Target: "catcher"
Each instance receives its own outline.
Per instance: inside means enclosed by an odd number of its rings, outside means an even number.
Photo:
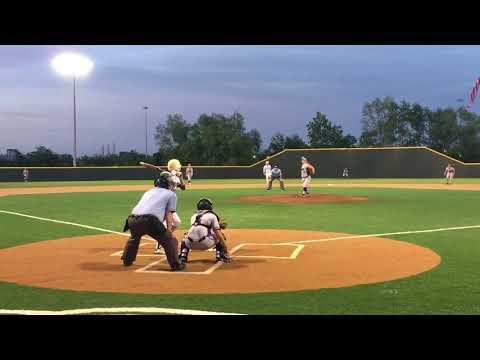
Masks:
[[[222,230],[226,228],[227,224],[213,211],[213,203],[210,199],[202,198],[197,202],[197,212],[191,218],[191,227],[187,233],[185,233],[181,246],[179,257],[179,262],[183,264],[188,261],[188,255],[190,250],[208,250],[215,247],[216,251],[216,262],[230,262],[231,258],[227,251],[226,238]]]

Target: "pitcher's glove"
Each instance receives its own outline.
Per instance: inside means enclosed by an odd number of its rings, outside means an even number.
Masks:
[[[221,218],[219,222],[220,227],[222,230],[227,228],[227,224],[228,225],[226,221],[224,220],[226,219]]]

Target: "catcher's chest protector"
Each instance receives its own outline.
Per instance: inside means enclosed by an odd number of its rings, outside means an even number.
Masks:
[[[206,210],[208,211],[204,211],[196,216],[195,222],[194,222],[193,226],[201,226],[205,227],[210,230],[213,227],[211,226],[202,224],[201,221],[202,216],[206,214],[211,213],[215,215],[217,219],[217,221],[221,221],[219,220],[219,216],[214,212],[210,210]]]

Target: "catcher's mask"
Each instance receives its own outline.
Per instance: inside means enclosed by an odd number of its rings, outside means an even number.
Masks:
[[[213,210],[213,201],[207,198],[201,198],[197,203],[197,210]]]
[[[157,179],[154,180],[154,186],[157,187],[162,188],[169,189],[171,184],[171,175],[170,173],[166,171],[162,171]]]

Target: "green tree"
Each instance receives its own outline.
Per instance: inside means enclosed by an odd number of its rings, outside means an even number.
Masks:
[[[286,138],[283,134],[279,133],[277,133],[272,136],[269,147],[268,147],[270,154],[277,153],[284,150],[285,148]]]
[[[342,127],[338,125],[334,125],[324,114],[317,112],[315,117],[308,122],[307,127],[307,131],[310,147],[352,147],[357,141],[355,137],[349,134],[344,137]]]
[[[361,121],[362,127],[362,133],[360,139],[360,146],[390,146],[398,144],[398,139],[403,137],[405,132],[403,125],[399,120],[399,106],[392,97],[386,97],[383,100],[378,98],[370,102],[365,103],[362,110],[362,117]]]
[[[460,125],[457,119],[457,112],[452,108],[442,109],[440,108],[435,111],[431,112],[429,117],[427,130],[428,138],[428,145],[432,148],[438,151],[453,155],[458,147],[461,130]]]
[[[55,165],[58,159],[58,155],[48,148],[44,146],[38,146],[35,150],[27,154],[27,159],[28,163],[32,165],[43,166],[51,166]]]

